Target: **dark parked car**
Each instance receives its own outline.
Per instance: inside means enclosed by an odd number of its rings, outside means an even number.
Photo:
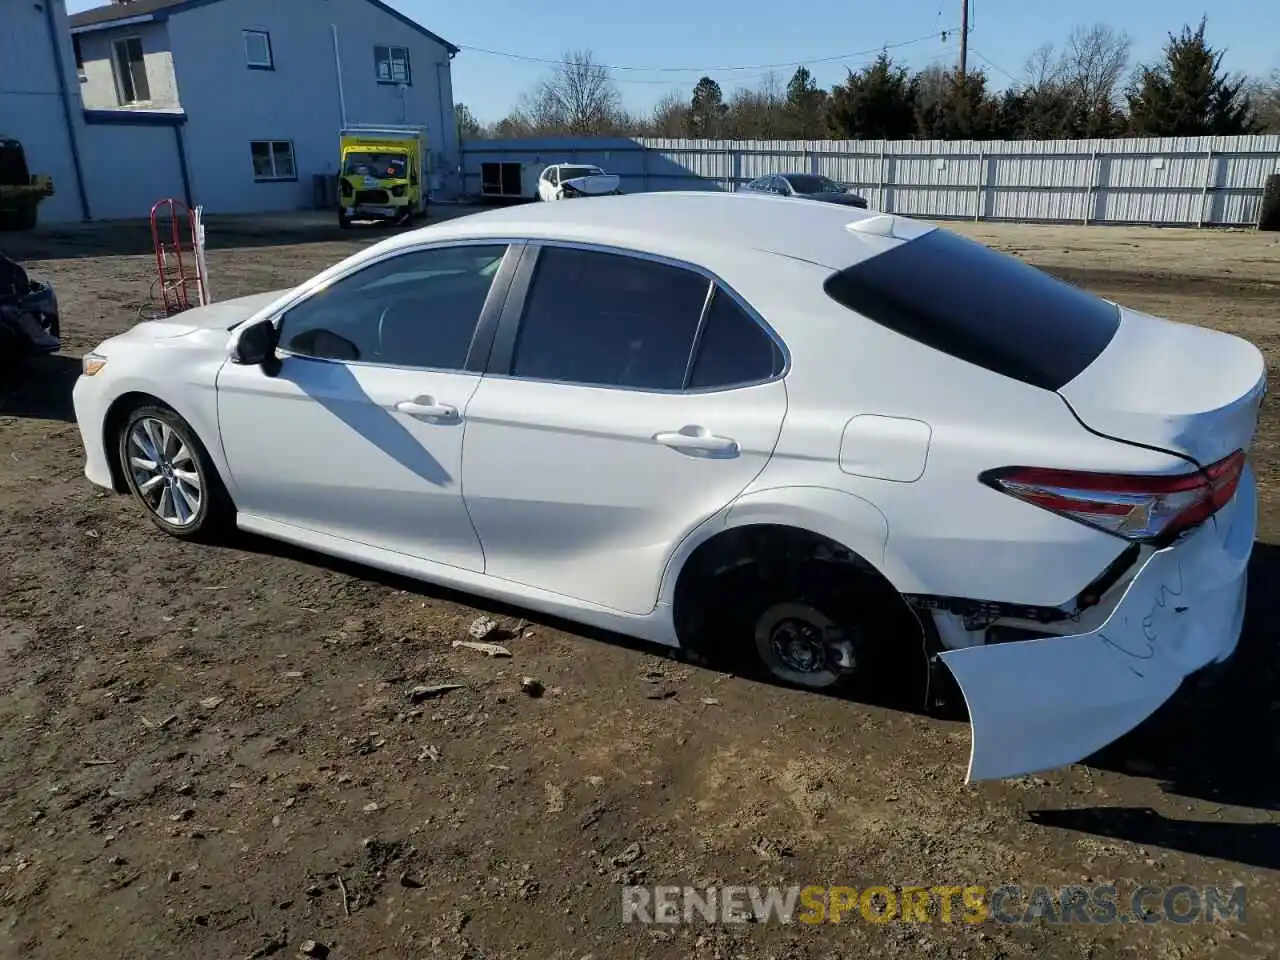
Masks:
[[[769,193],[852,206],[865,209],[869,206],[866,199],[827,177],[811,174],[786,173],[758,178],[740,187],[740,192]]]

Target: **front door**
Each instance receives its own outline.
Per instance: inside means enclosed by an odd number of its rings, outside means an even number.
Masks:
[[[279,321],[281,365],[275,376],[256,366],[225,365],[218,380],[220,430],[240,512],[474,571],[483,571],[483,553],[461,497],[462,438],[468,405],[480,380],[467,366],[482,313],[496,308],[500,291],[491,290],[508,248],[503,244],[461,245],[402,251],[359,268],[286,310]]]
[[[509,359],[494,351],[503,373],[485,377],[470,403],[464,461],[467,506],[484,546],[487,574],[638,616],[654,609],[666,560],[688,531],[729,504],[764,468],[776,442],[786,410],[781,351],[769,332],[729,293],[692,269],[629,255],[551,245],[541,249]]]

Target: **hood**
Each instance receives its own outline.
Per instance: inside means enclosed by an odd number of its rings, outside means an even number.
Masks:
[[[229,330],[258,312],[288,293],[289,288],[265,293],[260,293],[217,302],[204,307],[193,308],[173,316],[139,324],[135,330],[145,328],[155,340],[183,336],[199,330]]]
[[[568,185],[582,193],[592,195],[599,195],[612,193],[620,187],[620,176],[608,174],[598,174],[574,178],[562,182],[562,186]]]

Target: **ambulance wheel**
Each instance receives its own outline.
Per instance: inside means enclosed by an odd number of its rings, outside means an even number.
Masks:
[[[351,220],[347,214],[343,211],[339,209],[338,216],[338,225],[340,229],[350,229],[351,225]]]

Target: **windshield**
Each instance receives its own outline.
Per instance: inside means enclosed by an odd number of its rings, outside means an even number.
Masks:
[[[583,177],[600,175],[604,173],[600,168],[589,166],[567,166],[560,168],[560,178],[562,182],[568,180]]]
[[[822,192],[837,193],[845,192],[845,188],[831,179],[822,176],[812,175],[791,175],[786,178],[795,192],[803,194],[824,193]]]
[[[405,179],[407,175],[407,156],[402,153],[351,152],[347,154],[343,171],[344,175],[355,175],[371,177],[378,179]]]

